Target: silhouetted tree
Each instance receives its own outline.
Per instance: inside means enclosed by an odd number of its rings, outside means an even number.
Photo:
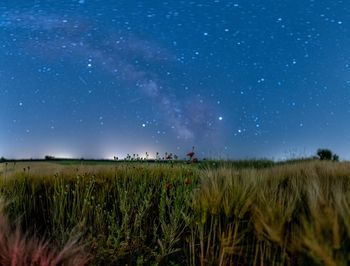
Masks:
[[[334,154],[332,158],[333,161],[339,161],[339,156],[336,154]]]
[[[331,150],[327,149],[318,149],[317,152],[317,156],[318,156],[320,160],[332,160],[333,156],[333,154]]]

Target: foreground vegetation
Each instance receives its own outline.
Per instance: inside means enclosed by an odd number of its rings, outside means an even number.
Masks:
[[[267,161],[234,163],[213,162],[190,164],[107,163],[103,165],[66,164],[30,162],[0,164],[0,193],[4,201],[3,212],[8,218],[13,229],[0,226],[0,230],[13,231],[14,240],[0,232],[0,241],[22,242],[22,250],[29,250],[25,243],[41,243],[47,250],[38,255],[51,254],[53,258],[66,258],[65,265],[221,265],[348,265],[350,245],[350,163],[319,161],[300,161],[276,165]],[[67,255],[61,255],[68,250],[75,251]],[[25,236],[21,239],[20,232],[26,232]],[[13,253],[0,249],[0,253]],[[80,258],[73,263],[72,257]],[[32,250],[28,256],[34,257]],[[43,241],[29,240],[39,238]]]

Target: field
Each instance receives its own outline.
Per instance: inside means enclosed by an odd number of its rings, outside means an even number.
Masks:
[[[6,162],[0,164],[0,182],[1,204],[0,229],[0,264],[13,265],[47,265],[51,264],[74,265],[275,265],[348,265],[350,245],[350,164],[345,162],[301,161],[275,164],[269,161],[211,162],[200,162],[196,164],[175,163],[119,162],[89,162],[83,161],[69,162]]]

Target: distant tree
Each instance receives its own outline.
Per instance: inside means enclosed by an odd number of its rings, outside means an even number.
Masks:
[[[51,160],[55,159],[55,157],[50,155],[46,155],[45,158],[45,160]]]
[[[339,161],[339,156],[337,154],[333,154],[332,160],[335,161]]]
[[[1,157],[0,160],[0,162],[5,162],[6,160],[6,158],[5,157]]]
[[[317,155],[320,160],[332,160],[333,156],[333,154],[331,150],[327,149],[318,149],[317,151]]]

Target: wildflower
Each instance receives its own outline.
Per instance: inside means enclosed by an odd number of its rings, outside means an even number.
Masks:
[[[184,183],[186,185],[191,185],[192,184],[192,180],[188,178],[185,178]]]
[[[192,161],[192,163],[198,163],[198,161],[199,163],[198,158],[193,158]]]
[[[194,152],[194,145],[192,148],[192,151],[187,153],[186,156],[188,156],[190,160],[192,159],[195,153]]]
[[[173,185],[169,182],[167,182],[165,186],[167,190],[169,190],[173,188]]]
[[[188,155],[191,159],[193,157],[195,153],[194,152],[191,152],[187,153],[187,157]]]

